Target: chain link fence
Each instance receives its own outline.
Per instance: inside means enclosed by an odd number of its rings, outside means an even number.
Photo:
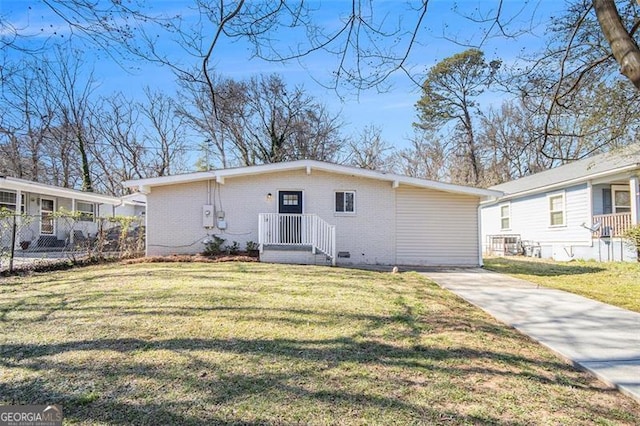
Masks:
[[[35,270],[55,267],[60,264],[76,264],[104,259],[113,259],[139,257],[144,255],[145,241],[144,219],[137,217],[120,217],[98,218],[89,217],[78,214],[55,214],[43,216],[34,216],[15,213],[4,209],[0,214],[0,273],[22,270]]]

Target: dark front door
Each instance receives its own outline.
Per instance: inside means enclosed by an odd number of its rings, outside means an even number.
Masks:
[[[290,216],[293,215],[301,215],[303,211],[303,196],[302,191],[279,191],[279,213],[285,215],[280,217],[280,244],[298,244],[302,243],[302,216]]]
[[[283,214],[287,213],[296,214],[302,214],[303,210],[302,199],[302,191],[279,191],[279,213]]]

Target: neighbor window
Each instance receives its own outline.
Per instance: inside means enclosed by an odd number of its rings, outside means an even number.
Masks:
[[[82,202],[76,202],[76,210],[80,215],[79,221],[84,221],[93,222],[95,217],[95,204]]]
[[[355,213],[355,191],[339,191],[335,193],[335,213]]]
[[[6,209],[14,212],[17,210],[16,205],[17,199],[17,195],[15,192],[7,191],[0,191],[0,209]],[[20,212],[25,214],[25,193],[21,194]]]
[[[612,195],[613,213],[627,213],[631,212],[631,206],[630,187],[623,185],[612,185]]]
[[[510,229],[510,204],[500,205],[501,230],[506,230]]]
[[[550,226],[565,226],[565,205],[564,194],[555,194],[548,197],[549,208]]]

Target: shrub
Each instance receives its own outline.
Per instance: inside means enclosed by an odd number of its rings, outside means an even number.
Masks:
[[[223,250],[222,251],[222,246],[226,240],[215,235],[213,235],[211,239],[204,240],[205,246],[204,254],[209,256],[222,254]]]
[[[237,241],[233,241],[232,245],[227,247],[228,253],[231,255],[235,255],[239,253],[240,249],[239,243]]]
[[[640,225],[636,225],[626,230],[623,236],[626,240],[627,245],[637,250],[639,256],[640,258]]]
[[[251,241],[247,241],[246,244],[246,251],[248,252],[257,251],[259,248],[259,244],[255,242]]]

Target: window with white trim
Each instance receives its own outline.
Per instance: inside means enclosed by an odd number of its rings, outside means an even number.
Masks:
[[[335,191],[335,213],[348,213],[352,214],[355,213],[355,191]]]
[[[95,204],[91,203],[81,202],[76,202],[76,211],[80,213],[79,221],[93,222],[95,218]]]
[[[626,185],[612,185],[611,187],[612,203],[613,213],[627,213],[631,212],[631,204],[630,187]]]
[[[17,197],[17,193],[10,191],[0,191],[0,209],[6,209],[14,212],[18,209],[16,207]],[[20,212],[24,214],[26,210],[25,207],[25,202],[26,198],[24,193],[21,194]]]
[[[563,192],[559,194],[548,195],[549,217],[549,225],[552,227],[565,226],[565,197]]]
[[[500,214],[501,226],[501,230],[507,230],[511,228],[510,225],[510,204],[505,204],[500,206]]]

